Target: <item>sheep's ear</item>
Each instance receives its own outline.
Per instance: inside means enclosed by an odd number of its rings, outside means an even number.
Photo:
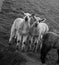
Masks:
[[[25,15],[25,12],[23,10],[22,13],[23,14]]]
[[[39,22],[45,22],[46,20],[46,18],[42,18],[44,19],[39,20]]]
[[[26,15],[24,11],[21,12],[25,15]]]
[[[43,20],[45,23],[46,19],[46,18],[44,18]]]

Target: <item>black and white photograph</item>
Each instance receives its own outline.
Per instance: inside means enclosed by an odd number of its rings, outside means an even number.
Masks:
[[[59,65],[59,0],[0,0],[0,65]]]

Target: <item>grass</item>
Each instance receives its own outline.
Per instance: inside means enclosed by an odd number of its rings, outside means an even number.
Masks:
[[[46,22],[48,25],[51,31],[56,31],[54,30],[58,31],[55,33],[58,33],[59,29],[59,10],[57,5],[56,5],[54,5],[55,3],[54,2],[56,1],[56,4],[57,4],[57,0],[55,0],[51,4],[51,0],[43,0],[45,1],[41,0],[4,0],[1,8],[0,17],[0,65],[17,65],[21,64],[22,65],[21,63],[23,63],[23,65],[24,65],[23,61],[27,59],[24,59],[24,54],[23,57],[21,53],[12,52],[10,51],[14,51],[14,49],[10,47],[9,50],[8,50],[9,49],[5,47],[8,47],[8,42],[10,34],[10,29],[12,25],[13,21],[14,23],[15,18],[19,17],[23,17],[24,15],[22,13],[21,7],[23,10],[23,11],[31,13],[35,13],[37,16],[41,17],[45,17],[47,19]],[[55,65],[56,60],[55,59],[54,57],[57,57],[56,53],[55,55],[56,51],[52,51],[48,56],[48,60],[46,61],[47,63],[47,65]],[[32,61],[28,61],[27,64],[26,63],[25,61],[25,63],[26,65],[38,65],[38,64],[42,65],[42,64],[35,62],[32,63]],[[39,61],[40,62],[41,62],[39,58],[39,60],[36,58],[41,55],[37,55],[37,54],[33,56],[34,60],[35,60],[35,59]],[[32,55],[29,54],[28,56],[31,58]],[[5,51],[6,49],[9,51]]]

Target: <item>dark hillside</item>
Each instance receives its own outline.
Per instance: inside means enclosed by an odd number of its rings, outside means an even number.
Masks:
[[[57,5],[54,5],[55,3],[50,4],[52,3],[48,0],[46,1],[47,0],[43,1],[45,0],[40,1],[42,0],[4,0],[1,8],[0,17],[0,33],[1,37],[0,35],[1,38],[5,38],[7,40],[5,40],[6,42],[9,37],[10,29],[12,24],[15,19],[15,18],[24,16],[22,14],[22,10],[21,9],[22,7],[23,11],[31,13],[34,13],[41,17],[45,17],[47,19],[46,22],[49,26],[51,30],[55,29],[55,30],[59,31],[59,10]],[[59,2],[55,2],[57,3]],[[54,0],[52,0],[52,1],[53,1]],[[56,0],[56,1],[57,1],[57,0]]]

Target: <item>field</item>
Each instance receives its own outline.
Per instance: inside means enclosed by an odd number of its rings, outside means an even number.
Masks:
[[[34,13],[38,16],[43,18],[44,17],[47,19],[46,22],[48,25],[50,29],[50,31],[53,31],[59,34],[59,0],[4,0],[1,7],[0,16],[0,65],[43,65],[40,60],[40,54],[27,53],[15,52],[15,48],[11,47],[8,47],[8,42],[10,34],[10,30],[11,26],[15,19],[15,18],[22,17],[23,17],[22,11],[23,9],[24,12]],[[56,50],[52,50],[48,53],[47,58],[46,64],[49,65],[57,65],[56,62],[57,58],[58,58]],[[22,10],[21,9],[22,7]]]

